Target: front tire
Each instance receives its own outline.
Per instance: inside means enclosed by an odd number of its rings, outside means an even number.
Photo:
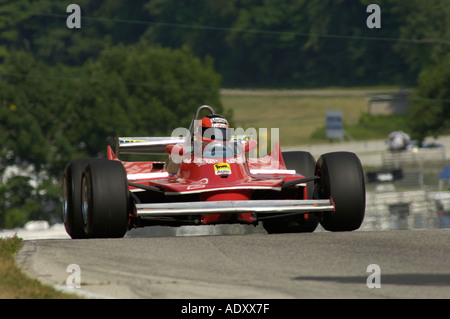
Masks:
[[[123,237],[128,229],[128,212],[129,196],[126,171],[121,162],[109,160],[103,160],[89,163],[85,168],[83,173],[81,189],[82,205],[82,213],[84,225],[84,229],[88,237],[93,238],[116,238]]]
[[[71,237],[73,239],[86,238],[82,216],[81,197],[81,186],[82,174],[85,166],[89,163],[90,159],[75,159],[66,166],[63,179],[63,218],[66,231]]]
[[[360,160],[354,153],[346,152],[335,152],[322,155],[317,162],[315,175],[319,176],[321,180],[316,184],[317,190],[317,196],[322,199],[327,199],[332,198],[335,204],[335,212],[324,214],[323,218],[320,223],[325,230],[332,231],[350,231],[358,229],[363,221],[365,213],[365,187],[364,172]]]

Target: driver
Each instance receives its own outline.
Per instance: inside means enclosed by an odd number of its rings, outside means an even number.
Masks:
[[[231,140],[231,135],[232,131],[227,120],[223,116],[214,114],[203,117],[199,122],[194,136],[194,144],[192,150],[194,151],[194,155],[201,159],[203,154],[204,148],[209,144],[213,142],[227,142]],[[182,163],[175,163],[170,155],[166,164],[166,169],[168,172],[170,177],[178,178],[177,173]],[[226,154],[222,147],[219,151],[215,155],[223,154],[222,155]],[[211,155],[216,152],[214,150]]]
[[[194,142],[194,154],[196,159],[203,158],[203,156],[210,157],[226,157],[227,152],[225,146],[231,139],[232,130],[229,125],[228,121],[222,115],[212,114],[202,118],[197,125],[197,129]]]

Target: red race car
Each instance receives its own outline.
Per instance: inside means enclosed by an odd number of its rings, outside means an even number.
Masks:
[[[301,151],[281,152],[278,142],[274,144],[269,154],[258,158],[252,155],[257,149],[257,142],[252,136],[233,136],[226,119],[219,115],[209,106],[203,106],[198,109],[189,129],[180,129],[167,138],[153,137],[118,138],[115,153],[109,145],[106,159],[76,159],[69,163],[64,171],[63,192],[63,208],[65,229],[72,238],[123,237],[130,228],[158,225],[174,226],[191,225],[210,225],[227,223],[256,224],[262,222],[267,233],[302,232],[313,232],[320,223],[324,229],[331,231],[349,231],[358,229],[364,219],[365,207],[365,186],[363,169],[357,156],[349,152],[337,152],[324,154],[316,161],[310,153]],[[167,161],[121,161],[118,154],[165,154]],[[199,120],[200,112],[210,113]]]

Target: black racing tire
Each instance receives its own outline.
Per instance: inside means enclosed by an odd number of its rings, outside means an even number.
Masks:
[[[81,189],[82,207],[82,212],[85,234],[90,238],[119,238],[124,236],[128,229],[128,218],[129,196],[127,177],[125,169],[121,162],[107,159],[88,163],[83,172]]]
[[[313,214],[308,214],[307,220],[304,215],[299,215],[287,218],[275,218],[264,221],[263,226],[268,233],[293,233],[314,232],[319,223],[319,218]],[[291,151],[287,152],[283,152],[282,155],[285,165],[287,169],[294,169],[299,174],[309,177],[314,176],[316,162],[311,153],[302,151]],[[314,181],[312,181],[307,183],[307,199],[313,199]]]
[[[317,189],[317,196],[322,199],[327,199],[332,198],[335,205],[335,211],[331,213],[324,213],[323,217],[320,223],[325,230],[332,231],[352,231],[358,229],[361,225],[364,219],[366,202],[364,172],[360,160],[354,153],[346,152],[335,152],[322,155],[317,162],[316,167],[316,175],[321,177],[316,185]]]
[[[81,186],[82,174],[85,166],[89,163],[90,159],[75,159],[68,164],[65,169],[62,186],[63,214],[64,225],[67,233],[74,239],[86,238],[82,216],[81,199]]]

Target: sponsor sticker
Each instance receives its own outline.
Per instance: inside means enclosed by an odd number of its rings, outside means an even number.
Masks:
[[[230,175],[231,173],[231,168],[230,164],[226,163],[216,163],[218,164],[214,164],[214,168],[216,176],[217,175]]]
[[[120,139],[119,142],[120,144],[131,143],[135,143],[150,142],[147,140],[131,139]]]

